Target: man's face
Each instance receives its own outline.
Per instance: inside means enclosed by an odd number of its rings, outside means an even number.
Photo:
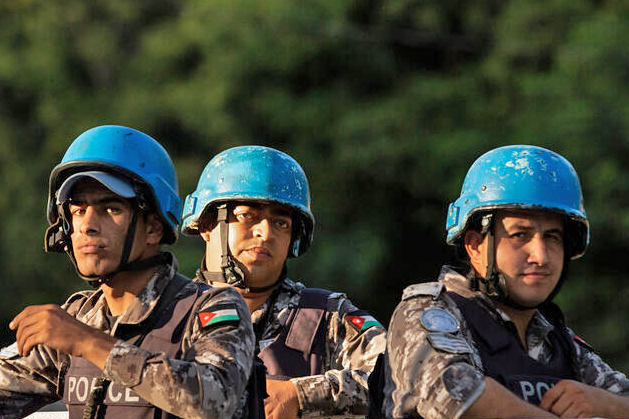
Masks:
[[[564,243],[563,236],[564,232],[563,217],[557,214],[535,211],[526,211],[497,211],[494,224],[495,246],[495,267],[505,278],[510,298],[518,304],[529,307],[533,307],[545,301],[557,284],[562,273],[564,258]],[[487,240],[485,239],[480,247],[482,254],[482,261],[486,260]],[[484,275],[485,268],[481,265],[477,270]]]
[[[236,203],[229,206],[228,223],[229,228],[228,239],[230,253],[240,264],[244,268],[246,283],[252,287],[261,287],[273,284],[280,275],[287,257],[292,235],[292,211],[284,205],[249,202],[251,203]],[[202,236],[213,250],[206,255],[208,266],[211,270],[216,270],[216,261],[220,262],[220,238],[218,229],[215,225],[211,231],[201,231]]]
[[[73,189],[69,208],[72,220],[73,231],[71,235],[73,249],[79,271],[84,275],[101,277],[111,273],[119,266],[121,259],[128,227],[132,216],[132,207],[130,201],[115,194],[93,179],[86,178],[77,182]],[[145,225],[143,217],[138,217],[134,243],[129,260],[134,260],[140,257],[144,249],[142,245],[145,241]]]

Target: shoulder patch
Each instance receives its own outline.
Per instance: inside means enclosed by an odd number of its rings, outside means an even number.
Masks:
[[[205,310],[198,313],[198,317],[200,321],[202,329],[203,328],[221,323],[228,322],[238,322],[240,319],[239,315],[234,304],[222,304],[222,305],[214,307],[210,310]]]
[[[437,282],[429,282],[425,283],[420,283],[411,285],[405,288],[403,292],[402,300],[406,300],[420,296],[430,296],[436,299],[441,293],[444,287],[443,283]]]
[[[455,317],[451,313],[444,309],[435,307],[431,307],[423,312],[420,318],[420,322],[425,329],[431,332],[440,332],[453,334],[459,332],[459,323]]]
[[[0,359],[10,359],[19,356],[17,342],[14,342],[14,343],[1,349],[0,350]]]
[[[455,354],[472,354],[473,352],[471,347],[467,341],[462,338],[453,336],[447,333],[429,333],[427,336],[428,341],[434,349]]]
[[[375,318],[370,315],[365,311],[359,310],[348,314],[346,317],[349,322],[360,332],[363,332],[368,329],[375,326],[382,326]]]
[[[594,352],[594,348],[590,345],[584,340],[580,337],[578,335],[574,334],[573,337],[574,342],[575,342],[582,347],[591,351]]]

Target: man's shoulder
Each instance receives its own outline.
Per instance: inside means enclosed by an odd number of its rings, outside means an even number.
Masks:
[[[288,279],[284,282],[289,286],[291,291],[299,295],[301,299],[308,296],[309,300],[316,300],[318,304],[321,304],[321,308],[331,312],[337,312],[344,315],[347,311],[358,310],[351,302],[345,293],[337,292],[323,288],[307,287],[300,282],[295,282]]]
[[[459,329],[453,325],[459,325],[462,321],[462,315],[455,302],[447,292],[447,288],[443,282],[429,282],[412,284],[404,289],[402,298],[396,307],[392,315],[391,326],[414,329],[417,324],[421,324],[427,330],[433,332],[447,332]]]
[[[405,301],[417,298],[430,298],[434,300],[441,298],[442,294],[445,289],[445,285],[441,282],[436,281],[434,282],[428,282],[416,283],[411,285],[407,287],[403,290],[402,301]]]
[[[187,286],[196,289],[199,295],[198,301],[201,306],[208,306],[220,304],[232,304],[240,308],[247,308],[245,301],[239,292],[234,288],[230,286],[214,286],[203,283],[191,281]]]
[[[380,322],[367,311],[359,308],[349,299],[345,293],[318,288],[310,288],[304,287],[300,292],[300,296],[303,297],[305,292],[314,295],[318,295],[315,298],[319,300],[320,308],[325,310],[331,314],[328,318],[328,322],[333,323],[339,322],[349,324],[360,333],[373,328],[380,333],[384,333],[384,328]]]
[[[424,282],[417,283],[407,286],[404,290],[401,298],[394,311],[394,315],[398,312],[421,311],[434,306],[441,307],[446,307],[449,305],[445,285],[441,282]]]

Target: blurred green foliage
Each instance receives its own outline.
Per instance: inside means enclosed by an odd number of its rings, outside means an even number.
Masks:
[[[74,137],[90,127],[102,124],[124,124],[154,135],[170,151],[178,171],[182,196],[192,191],[207,160],[227,147],[245,144],[269,145],[290,153],[301,163],[310,178],[316,224],[314,247],[302,258],[290,261],[290,275],[308,284],[346,292],[357,303],[386,323],[406,284],[433,279],[452,253],[443,243],[445,210],[458,193],[467,168],[482,153],[498,145],[525,143],[548,147],[568,157],[580,174],[592,229],[592,244],[585,258],[573,263],[572,276],[559,297],[573,327],[616,368],[629,371],[629,287],[623,255],[629,244],[629,110],[629,4],[623,1],[550,0],[544,1],[277,0],[251,1],[108,0],[49,2],[38,0],[16,0],[0,4],[0,260],[4,269],[0,299],[0,324],[4,325],[26,304],[64,301],[68,293],[85,287],[63,255],[47,255],[42,251],[48,175]],[[183,273],[193,275],[202,255],[202,241],[184,237],[171,249],[178,255]],[[14,337],[3,325],[0,343],[7,344]]]

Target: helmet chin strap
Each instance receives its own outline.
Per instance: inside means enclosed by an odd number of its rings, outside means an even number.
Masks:
[[[244,272],[230,253],[228,239],[228,225],[227,221],[228,215],[228,203],[223,203],[217,206],[217,227],[219,231],[221,247],[221,272],[210,272],[205,269],[205,255],[203,260],[202,273],[205,279],[212,282],[222,282],[244,290],[248,293],[257,293],[266,291],[275,287],[284,275],[280,275],[277,281],[270,285],[263,287],[250,287],[246,284]]]

